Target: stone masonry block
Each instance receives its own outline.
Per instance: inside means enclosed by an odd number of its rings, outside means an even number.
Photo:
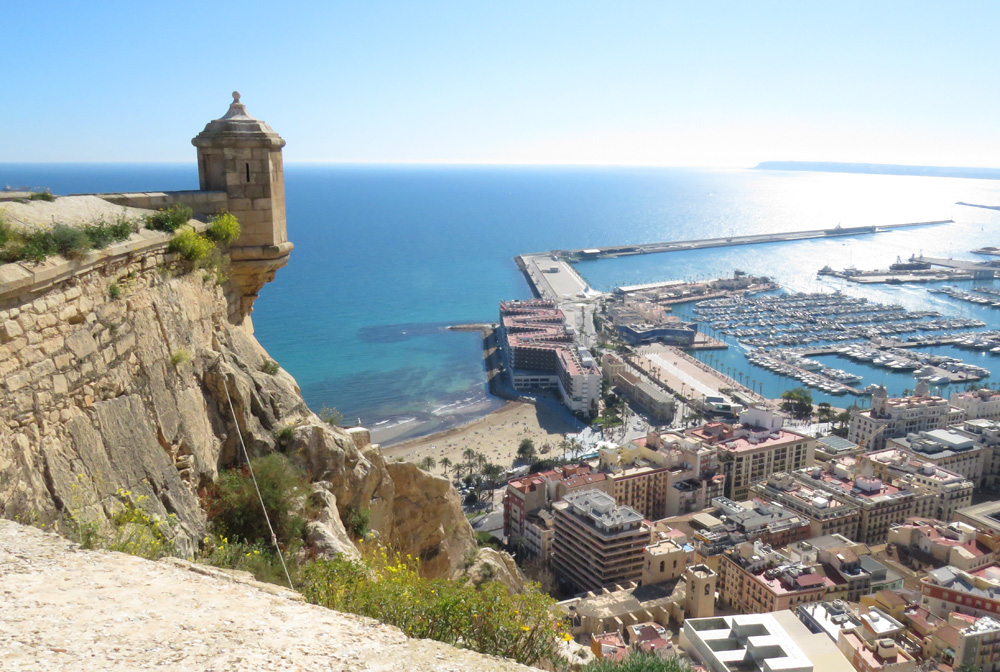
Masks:
[[[2,324],[2,330],[0,330],[0,337],[2,337],[3,342],[6,342],[15,339],[23,334],[23,330],[17,322],[13,320],[8,320]]]
[[[30,380],[29,374],[25,371],[20,371],[12,375],[6,377],[5,381],[8,391],[15,392],[25,386]]]
[[[84,329],[75,332],[66,338],[66,345],[73,354],[79,359],[83,359],[93,353],[97,350],[97,344],[90,332]]]
[[[256,210],[263,210],[270,209],[272,202],[270,198],[257,198],[252,200],[252,207]]]

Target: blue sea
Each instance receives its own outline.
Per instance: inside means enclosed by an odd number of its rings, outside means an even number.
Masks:
[[[731,274],[734,269],[770,276],[792,291],[840,291],[880,301],[981,319],[1000,327],[1000,311],[929,294],[924,286],[866,287],[815,276],[821,266],[879,268],[912,254],[973,259],[970,249],[1000,243],[1000,211],[956,205],[957,201],[1000,206],[1000,181],[966,179],[769,171],[644,168],[297,165],[285,165],[289,237],[296,245],[290,262],[262,292],[252,317],[259,341],[297,379],[311,408],[332,407],[386,435],[400,422],[408,435],[427,433],[484,414],[502,403],[487,394],[479,333],[446,331],[447,325],[495,321],[499,300],[531,296],[512,259],[516,254],[557,249],[861,225],[953,219],[955,223],[845,239],[816,240],[609,259],[579,263],[578,270],[596,289],[670,279],[706,279]],[[49,188],[58,194],[134,190],[169,190],[198,188],[194,163],[145,165],[84,164],[0,164],[0,185]],[[700,356],[755,380],[769,397],[798,384],[748,364],[737,346]],[[915,384],[912,377],[829,357],[823,363],[863,374],[865,383],[885,383],[894,395]],[[1000,372],[1000,357],[943,347],[932,351],[952,354]],[[677,314],[690,315],[690,306],[680,306]],[[825,399],[843,405],[850,398]]]

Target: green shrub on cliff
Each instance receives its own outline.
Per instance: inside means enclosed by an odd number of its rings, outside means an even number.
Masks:
[[[241,229],[239,222],[235,216],[227,212],[223,212],[214,216],[210,221],[210,225],[206,232],[206,236],[217,243],[230,244],[234,242],[240,237]]]
[[[279,543],[283,545],[301,539],[305,526],[303,503],[311,490],[303,472],[288,462],[288,458],[278,452],[263,457],[254,458],[251,462],[260,492],[259,498],[248,468],[244,466],[222,472],[218,480],[205,495],[206,509],[211,528],[217,535],[252,544],[260,540],[270,545],[271,535],[261,508],[261,497]]]
[[[173,232],[188,223],[193,215],[193,211],[189,207],[177,204],[160,210],[156,213],[145,218],[146,228],[167,232]]]
[[[536,590],[512,595],[502,583],[491,581],[476,587],[456,581],[423,579],[419,573],[419,563],[415,558],[380,547],[370,547],[364,552],[364,561],[355,561],[339,556],[330,560],[316,560],[301,570],[301,593],[311,602],[333,609],[368,616],[398,627],[411,637],[432,639],[487,654],[510,658],[527,665],[553,658],[560,641],[567,638],[553,612],[554,600]]]
[[[581,672],[690,672],[690,667],[687,663],[676,657],[662,658],[654,653],[639,652],[630,653],[627,658],[621,661],[606,659],[595,660],[582,668]]]
[[[200,234],[191,227],[185,227],[176,232],[169,245],[169,250],[178,254],[187,261],[198,262],[207,259],[215,249],[215,244],[205,236]]]
[[[68,259],[82,258],[92,248],[101,249],[115,242],[119,242],[126,239],[139,229],[138,222],[122,216],[112,222],[106,222],[101,218],[83,226],[69,226],[57,223],[51,229],[32,231],[15,230],[0,218],[0,263],[27,261],[40,262],[51,256],[59,254]]]
[[[139,222],[135,220],[130,220],[123,215],[111,222],[101,219],[83,227],[83,231],[86,235],[95,249],[103,249],[113,243],[122,241],[127,239],[139,230]]]
[[[57,252],[66,259],[77,259],[81,258],[93,247],[93,243],[83,229],[60,225],[56,225],[52,230],[51,234],[53,243]]]

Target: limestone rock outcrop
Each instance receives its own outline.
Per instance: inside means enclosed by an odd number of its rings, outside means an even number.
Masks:
[[[466,571],[467,583],[478,585],[486,581],[499,581],[512,593],[524,593],[526,580],[511,555],[486,547],[479,550],[472,565]]]
[[[394,546],[422,559],[422,570],[429,575],[456,577],[461,574],[469,557],[476,553],[477,545],[473,531],[464,514],[458,493],[446,479],[428,474],[411,463],[394,462],[387,464],[387,471],[395,486],[396,493],[393,511],[393,531],[387,538]]]
[[[364,430],[332,428],[308,409],[293,378],[285,372],[266,373],[267,354],[248,330],[229,321],[232,287],[217,284],[213,273],[182,272],[162,250],[151,256],[136,255],[119,264],[100,265],[39,291],[0,292],[0,517],[55,522],[71,514],[86,520],[105,520],[117,510],[119,488],[145,499],[144,506],[162,516],[174,515],[177,546],[186,555],[192,554],[207,530],[198,492],[215,479],[220,469],[242,460],[243,444],[252,457],[280,449],[305,469],[312,482],[321,482],[321,516],[309,533],[324,552],[350,548],[342,520],[349,511],[368,510],[371,529],[406,552],[424,558],[428,576],[457,576],[476,542],[451,484],[408,465],[386,463]]]

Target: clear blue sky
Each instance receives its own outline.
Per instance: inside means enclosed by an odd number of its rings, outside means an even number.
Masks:
[[[267,121],[287,140],[286,161],[504,163],[565,163],[744,166],[771,159],[852,161],[1000,167],[1000,72],[995,31],[1000,22],[1000,3],[898,2],[589,2],[585,1],[437,2],[79,2],[75,0],[4,8],[0,161],[194,161],[190,138],[226,110],[231,90],[239,89],[251,114]]]

